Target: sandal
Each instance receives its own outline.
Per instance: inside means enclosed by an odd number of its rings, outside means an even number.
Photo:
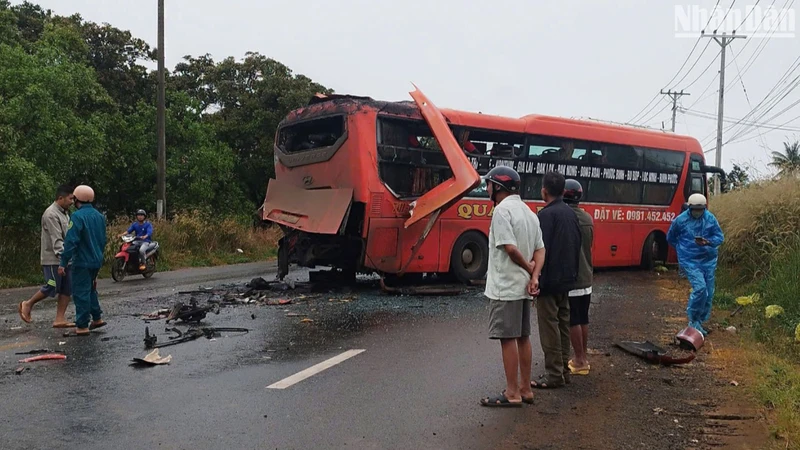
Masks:
[[[523,405],[521,401],[519,402],[512,402],[507,399],[504,394],[500,394],[502,395],[492,398],[487,397],[480,400],[480,404],[483,406],[492,407],[520,407]]]
[[[589,375],[590,369],[591,369],[591,365],[587,364],[588,365],[584,368],[576,368],[572,360],[570,360],[568,364],[568,367],[571,374],[576,375]]]
[[[530,404],[534,404],[534,398],[533,396],[529,398],[523,397],[522,398],[522,402],[525,403]],[[505,394],[506,390],[503,390],[502,393],[503,396],[505,396]]]
[[[547,375],[543,375],[536,381],[531,381],[531,387],[538,389],[553,389],[562,387],[564,384],[563,382],[559,383],[550,383],[549,379],[548,379]]]
[[[21,319],[22,320],[27,323],[31,323],[33,321],[32,320],[29,314],[27,317],[23,314],[23,305],[24,301],[23,301],[18,304],[18,313]]]
[[[104,326],[108,324],[105,321],[101,320],[97,321],[90,322],[89,329],[92,330],[103,327]]]
[[[58,323],[53,323],[52,327],[55,328],[73,328],[76,326],[75,323],[65,322],[62,322]]]

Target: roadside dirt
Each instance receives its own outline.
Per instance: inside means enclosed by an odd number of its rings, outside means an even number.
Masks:
[[[604,287],[595,290],[590,318],[590,376],[572,376],[572,383],[563,389],[536,391],[535,405],[527,407],[517,419],[512,435],[497,447],[504,449],[695,449],[720,448],[744,449],[769,448],[776,443],[770,436],[765,417],[747,396],[739,383],[735,366],[735,336],[715,326],[695,360],[686,365],[667,367],[652,365],[615,347],[614,343],[624,340],[641,341],[648,340],[668,350],[678,350],[672,344],[676,333],[686,325],[685,307],[689,286],[672,271],[664,274],[628,272],[608,272],[595,274],[596,284]],[[534,377],[543,370],[543,361],[534,361]],[[538,346],[538,336],[533,336],[533,344]]]

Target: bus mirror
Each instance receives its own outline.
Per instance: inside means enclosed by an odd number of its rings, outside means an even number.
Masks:
[[[404,224],[406,228],[438,211],[444,211],[480,184],[480,177],[461,148],[441,112],[415,85],[415,90],[410,93],[431,130],[449,165],[453,175],[450,179],[445,180],[420,197],[412,204],[409,212],[410,216]]]

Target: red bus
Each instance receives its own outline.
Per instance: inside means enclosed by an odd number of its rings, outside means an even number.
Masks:
[[[539,115],[512,118],[437,108],[418,91],[411,93],[416,102],[389,102],[347,95],[317,96],[307,106],[291,112],[279,125],[274,146],[276,179],[270,179],[260,218],[280,225],[285,233],[278,246],[279,278],[285,277],[292,263],[304,267],[329,266],[348,274],[377,272],[385,276],[428,273],[451,274],[461,281],[484,278],[487,269],[488,247],[487,235],[493,207],[480,176],[499,164],[515,168],[522,177],[521,196],[535,212],[544,206],[540,195],[542,175],[553,170],[580,181],[585,191],[581,207],[595,219],[594,267],[654,266],[658,262],[676,260],[666,241],[666,231],[690,194],[697,192],[707,194],[706,172],[722,172],[706,165],[701,147],[695,138],[648,130]]]

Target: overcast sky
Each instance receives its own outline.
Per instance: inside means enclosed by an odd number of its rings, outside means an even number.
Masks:
[[[768,33],[770,21],[759,14],[768,7],[793,10],[771,38],[736,39],[728,48],[726,77],[725,116],[734,122],[746,115],[765,98],[785,74],[789,80],[773,91],[769,98],[786,96],[764,116],[765,106],[751,117],[761,124],[800,100],[800,89],[788,89],[800,74],[800,67],[792,66],[800,57],[800,29],[795,37],[788,36],[800,20],[796,0],[692,0],[683,3],[670,0],[426,0],[166,0],[166,65],[172,68],[185,55],[211,54],[215,61],[230,56],[242,58],[248,50],[262,53],[336,91],[387,100],[408,100],[413,81],[439,106],[517,117],[532,113],[628,122],[641,112],[636,123],[670,128],[671,111],[664,95],[642,110],[663,88],[684,89],[693,95],[681,98],[682,105],[707,118],[678,113],[676,132],[695,136],[705,147],[710,164],[714,164],[719,61],[720,45],[708,38],[676,38],[676,32],[699,34],[699,26],[693,12],[733,9],[728,17],[741,24],[753,5],[762,8],[751,13],[748,22]],[[108,23],[131,32],[155,46],[157,38],[157,0],[40,0],[32,1],[61,15],[79,14],[86,20]],[[723,166],[727,171],[735,163],[753,164],[764,173],[769,151],[782,149],[783,140],[800,138],[800,105],[796,105],[768,122],[791,130],[775,130],[725,123],[724,140],[736,138],[723,148]],[[674,77],[694,47],[694,53],[678,76]],[[743,26],[738,34],[755,31]]]

